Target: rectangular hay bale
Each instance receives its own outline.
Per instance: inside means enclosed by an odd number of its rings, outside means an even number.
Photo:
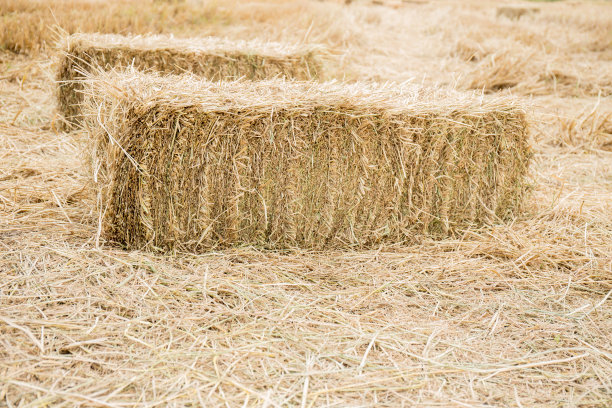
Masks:
[[[143,36],[125,36],[113,34],[75,34],[67,37],[60,45],[61,52],[57,79],[58,84],[57,97],[58,109],[65,121],[66,127],[70,128],[83,122],[79,107],[82,100],[83,79],[87,72],[100,69],[105,70],[130,66],[140,70],[150,70],[168,74],[181,74],[187,72],[204,77],[210,80],[231,80],[241,78],[256,80],[283,77],[289,79],[304,80],[317,79],[321,74],[320,47],[309,45],[285,44],[255,40],[248,41],[209,37],[203,38],[175,38],[163,35]]]
[[[372,248],[384,244],[405,244],[425,235],[437,238],[450,236],[462,230],[516,217],[526,190],[525,176],[531,154],[527,138],[525,112],[510,100],[499,99],[487,102],[470,95],[430,93],[421,89],[393,89],[364,84],[313,83],[272,80],[258,82],[244,81],[215,83],[190,77],[164,77],[133,72],[120,74],[108,73],[90,80],[87,92],[88,129],[95,147],[94,166],[101,195],[104,237],[129,248],[200,251],[221,247],[248,245],[266,248]]]

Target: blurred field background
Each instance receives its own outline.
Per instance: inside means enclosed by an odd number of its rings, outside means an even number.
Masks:
[[[270,1],[170,1],[0,0],[0,407],[67,406],[137,407],[168,406],[429,406],[604,407],[612,406],[612,3],[605,1],[511,2],[475,1]],[[528,112],[535,155],[530,177],[533,186],[525,214],[510,223],[464,233],[459,240],[421,241],[410,247],[382,247],[374,251],[330,252],[275,252],[244,248],[200,255],[176,253],[168,256],[121,250],[96,239],[98,215],[82,156],[85,134],[59,131],[55,100],[55,44],[65,32],[156,33],[316,43],[329,48],[328,77],[346,81],[405,82],[483,92],[483,98],[504,93],[520,97]]]

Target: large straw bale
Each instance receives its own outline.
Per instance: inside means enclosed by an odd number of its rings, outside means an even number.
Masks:
[[[112,34],[74,34],[65,38],[59,46],[61,50],[59,68],[57,75],[58,87],[58,109],[69,127],[80,123],[82,118],[78,108],[82,99],[82,82],[86,73],[92,70],[118,68],[132,66],[141,70],[152,70],[169,74],[193,73],[211,80],[223,80],[243,78],[257,80],[284,77],[289,79],[306,80],[315,79],[321,74],[320,47],[313,45],[284,44],[254,40],[247,41],[210,37],[180,39],[162,35],[146,36],[124,36]]]
[[[281,80],[221,82],[215,83],[195,78],[132,73],[104,73],[91,79],[87,88],[86,123],[95,146],[94,164],[102,205],[102,235],[129,248],[154,248],[202,251],[217,247],[248,245],[269,248],[370,248],[385,244],[405,244],[425,235],[444,238],[464,229],[515,217],[527,187],[524,179],[530,156],[524,112],[510,100],[498,99],[487,103],[471,95],[429,92],[416,88],[355,84],[287,82]]]

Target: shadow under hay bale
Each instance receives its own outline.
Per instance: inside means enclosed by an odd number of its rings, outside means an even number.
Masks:
[[[168,74],[179,74],[187,72],[213,80],[229,80],[241,78],[256,80],[284,77],[289,79],[308,80],[318,78],[321,74],[320,47],[309,45],[294,45],[257,41],[234,41],[220,38],[178,39],[162,35],[129,37],[111,34],[75,34],[67,37],[60,46],[62,51],[57,77],[58,85],[57,98],[59,111],[69,128],[82,122],[80,108],[83,75],[91,70],[100,69],[105,70],[130,66],[143,70],[152,70]]]
[[[458,94],[360,84],[287,82],[279,80],[214,83],[192,77],[167,77],[131,72],[122,74],[104,73],[88,82],[85,112],[89,113],[86,121],[94,147],[93,160],[101,195],[102,231],[107,240],[132,248],[203,251],[218,247],[253,245],[266,248],[366,248],[414,241],[417,236],[446,237],[466,228],[513,218],[519,210],[526,187],[524,179],[531,153],[527,142],[525,113],[510,100],[501,99],[484,103],[479,98]]]

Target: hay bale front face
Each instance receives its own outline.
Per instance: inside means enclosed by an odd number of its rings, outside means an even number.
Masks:
[[[301,45],[287,45],[276,43],[266,43],[259,41],[233,41],[219,38],[179,39],[160,35],[145,37],[138,36],[128,37],[118,35],[86,34],[76,34],[68,37],[61,47],[62,51],[57,78],[58,84],[58,108],[68,127],[83,123],[79,105],[83,99],[82,93],[84,74],[91,70],[106,70],[131,66],[141,70],[150,70],[168,74],[191,73],[212,80],[229,80],[243,78],[254,80],[268,79],[278,77],[301,80],[316,79],[321,73],[321,64],[317,47]]]
[[[419,236],[447,237],[466,227],[500,221],[517,215],[525,189],[524,177],[530,156],[526,136],[524,112],[502,101],[484,106],[471,99],[439,99],[415,90],[408,95],[362,85],[312,84],[292,84],[276,81],[215,84],[188,79],[166,78],[132,74],[126,76],[99,78],[92,82],[90,93],[91,111],[101,112],[103,127],[92,121],[89,126],[98,147],[95,160],[103,164],[98,180],[101,187],[105,238],[132,248],[153,248],[203,251],[217,247],[252,245],[268,248],[372,248],[384,243],[409,243]],[[117,143],[108,143],[109,134]],[[427,98],[431,103],[417,102]]]

